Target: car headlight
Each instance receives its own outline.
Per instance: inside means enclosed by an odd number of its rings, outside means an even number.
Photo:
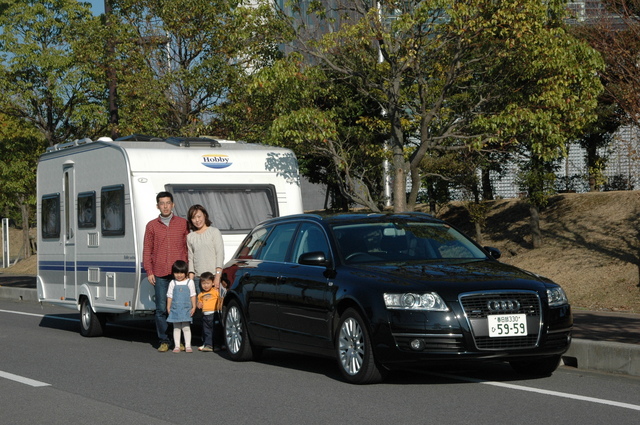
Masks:
[[[547,289],[547,294],[549,302],[549,306],[554,307],[560,306],[568,304],[568,299],[565,293],[561,287],[555,287],[553,288]]]
[[[389,293],[384,293],[384,300],[387,309],[422,310],[433,311],[450,311],[441,297],[435,292],[422,294],[410,293],[393,294]]]

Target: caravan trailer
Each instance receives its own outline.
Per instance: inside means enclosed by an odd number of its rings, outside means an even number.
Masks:
[[[223,236],[226,261],[230,258],[244,237],[258,222],[270,218],[303,212],[297,161],[293,152],[288,149],[209,138],[170,138],[164,139],[135,135],[119,139],[101,138],[96,141],[85,139],[53,146],[40,157],[37,174],[37,197],[38,243],[37,288],[39,300],[78,309],[80,313],[81,333],[85,336],[100,335],[107,320],[140,319],[155,311],[154,292],[146,277],[142,262],[143,239],[146,224],[158,215],[155,195],[164,190],[174,194],[174,214],[185,217],[191,204],[201,204],[208,210],[213,226],[219,228]]]

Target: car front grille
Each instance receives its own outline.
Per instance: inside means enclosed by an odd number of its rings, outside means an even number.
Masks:
[[[530,291],[517,291],[497,292],[469,293],[460,295],[459,300],[463,308],[471,330],[476,346],[479,350],[499,350],[535,348],[539,344],[540,331],[541,309],[540,301],[537,293]],[[525,314],[527,318],[527,336],[499,337],[489,337],[487,316],[491,314]],[[496,305],[502,305],[502,308],[495,308]]]
[[[520,307],[518,313],[530,316],[540,316],[540,302],[537,293],[533,292],[498,292],[496,293],[464,294],[460,296],[460,300],[466,315],[469,319],[478,318],[484,318],[491,313],[488,307],[489,302],[495,300],[505,301],[510,300],[516,300],[520,303]]]

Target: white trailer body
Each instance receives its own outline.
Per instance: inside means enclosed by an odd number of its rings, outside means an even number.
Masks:
[[[297,161],[292,151],[282,148],[213,139],[155,139],[144,136],[131,136],[117,141],[106,138],[95,141],[87,139],[54,146],[40,157],[37,174],[38,265],[37,287],[39,300],[79,309],[81,313],[81,330],[84,335],[100,334],[106,318],[123,318],[151,314],[155,308],[153,288],[148,282],[142,263],[144,232],[147,223],[159,214],[156,204],[156,194],[165,190],[173,193],[175,206],[174,213],[185,218],[189,207],[194,204],[202,204],[207,210],[214,225],[222,231],[225,249],[225,262],[231,257],[244,237],[255,224],[267,218],[303,212]]]

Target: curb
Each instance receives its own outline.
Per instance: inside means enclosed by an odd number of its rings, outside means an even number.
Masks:
[[[569,349],[562,357],[562,363],[566,366],[584,370],[592,370],[634,376],[640,376],[640,345],[614,342],[579,339],[573,338]],[[17,301],[29,301],[38,302],[37,290],[28,288],[17,288],[0,286],[0,299],[7,299]]]
[[[38,290],[26,288],[20,288],[6,287],[0,286],[0,299],[5,299],[21,301],[33,301],[38,302],[37,291]]]
[[[593,370],[635,376],[640,376],[640,345],[580,339],[573,339],[570,348],[563,356],[563,361],[565,365],[580,369]]]

